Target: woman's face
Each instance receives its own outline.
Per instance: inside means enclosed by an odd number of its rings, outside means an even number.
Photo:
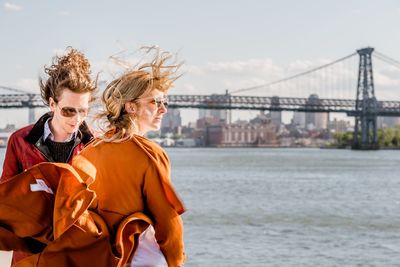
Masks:
[[[136,110],[135,112],[140,134],[145,134],[150,131],[155,131],[159,130],[161,126],[161,122],[164,114],[166,114],[168,105],[165,93],[157,89],[155,89],[143,95],[135,101],[136,103]]]

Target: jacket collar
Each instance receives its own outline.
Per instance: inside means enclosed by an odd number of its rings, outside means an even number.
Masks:
[[[48,112],[41,117],[39,119],[33,126],[29,133],[28,134],[25,138],[28,142],[32,144],[36,144],[42,137],[44,133],[44,127],[45,123],[48,119],[52,117],[52,113]],[[89,128],[86,123],[87,122],[83,122],[79,128],[77,137],[81,138],[81,143],[86,144],[93,138],[93,134],[90,132]]]

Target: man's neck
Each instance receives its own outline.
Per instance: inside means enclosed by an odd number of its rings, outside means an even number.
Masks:
[[[56,125],[54,125],[53,120],[50,120],[49,122],[49,126],[51,133],[53,136],[53,141],[58,142],[65,142],[70,140],[72,134],[64,132],[61,128]]]

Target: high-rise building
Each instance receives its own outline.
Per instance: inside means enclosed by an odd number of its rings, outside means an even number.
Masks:
[[[218,109],[200,109],[199,112],[199,119],[208,118],[215,118],[220,122],[224,122],[225,124],[228,120],[228,110]]]
[[[161,125],[161,134],[170,133],[177,133],[182,125],[182,121],[179,109],[168,109],[168,111],[163,117],[163,119]]]
[[[281,125],[282,121],[282,112],[280,111],[271,111],[270,114],[271,123],[277,126]]]
[[[305,112],[294,112],[293,115],[292,124],[297,126],[301,128],[306,128],[306,116]]]
[[[305,122],[306,120],[306,128],[313,129],[327,129],[328,127],[329,116],[328,113],[322,113],[318,112],[312,113],[314,112],[310,112],[306,113]]]
[[[328,127],[329,118],[329,114],[324,112],[307,112],[305,116],[305,120],[306,128],[313,129],[327,129]],[[313,94],[309,96],[306,106],[307,105],[309,105],[313,107],[320,104],[320,100],[317,94]]]

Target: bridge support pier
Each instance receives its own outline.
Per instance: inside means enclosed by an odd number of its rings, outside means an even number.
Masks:
[[[30,107],[29,106],[28,113],[29,111],[28,118],[28,119],[29,122],[27,123],[31,124],[36,122],[35,109],[36,108]]]
[[[358,84],[357,89],[355,117],[355,124],[352,149],[362,149],[364,150],[379,149],[379,146],[377,136],[377,101],[375,97],[372,66],[372,61],[371,56],[374,49],[369,47],[357,51],[360,57],[359,65]]]

